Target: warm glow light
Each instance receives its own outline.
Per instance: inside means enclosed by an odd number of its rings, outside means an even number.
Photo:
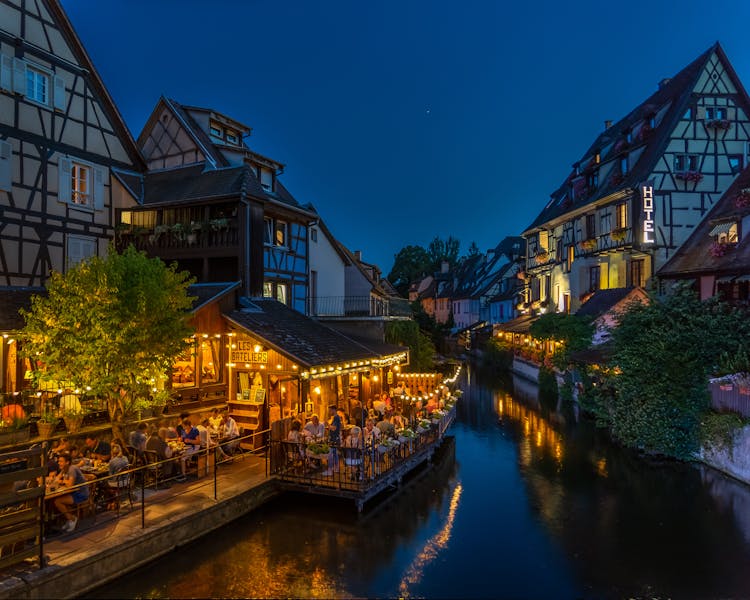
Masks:
[[[259,352],[261,351],[261,346],[257,344],[255,345],[254,346],[254,352],[258,353]]]
[[[313,391],[318,395],[322,394],[321,393],[321,388],[318,386],[316,386]]]
[[[282,365],[281,364],[277,364],[276,368],[280,370],[282,367]]]
[[[378,375],[374,375],[373,377],[373,381],[376,382],[380,379],[379,378]]]

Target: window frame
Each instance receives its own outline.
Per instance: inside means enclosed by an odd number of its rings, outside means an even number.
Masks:
[[[597,291],[601,289],[601,265],[597,264],[589,267],[589,292],[593,292]]]
[[[619,202],[615,207],[615,219],[616,229],[624,229],[628,227],[628,206],[627,202]]]
[[[25,74],[24,97],[34,103],[49,108],[51,105],[51,85],[53,81],[53,76],[52,72],[33,63],[25,62]],[[36,95],[36,79],[33,85],[33,94],[29,93],[29,75],[32,74],[41,77],[44,82],[44,99],[40,100]]]
[[[71,161],[70,203],[78,207],[83,207],[89,209],[93,209],[94,192],[92,191],[94,170],[90,165],[72,159]],[[77,188],[82,180],[85,184],[87,191],[83,192]],[[76,173],[82,171],[85,173],[85,177],[76,176]],[[85,198],[85,203],[77,200],[81,197]]]

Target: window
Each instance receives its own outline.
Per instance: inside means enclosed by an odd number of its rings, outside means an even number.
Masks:
[[[674,172],[697,171],[698,169],[698,155],[675,154],[674,159]]]
[[[199,354],[199,364],[201,375],[200,380],[200,384],[216,383],[220,381],[220,340],[216,338],[203,338],[200,343]]]
[[[743,157],[740,155],[729,155],[728,157],[730,168],[731,174],[735,175],[742,171],[743,167]]]
[[[263,297],[268,298],[272,298],[273,296],[273,283],[268,281],[266,281],[265,283],[264,281],[263,293]]]
[[[288,304],[288,284],[284,282],[270,281],[264,281],[263,296],[267,298],[274,298],[278,301],[284,304]]]
[[[687,120],[691,120],[693,115],[693,110],[692,106],[688,107],[683,115],[683,119]]]
[[[226,140],[228,143],[236,145],[239,141],[239,138],[237,134],[238,133],[228,130],[226,132]]]
[[[540,300],[540,284],[541,282],[539,277],[534,277],[531,281],[531,302],[535,302]]]
[[[196,387],[196,369],[197,355],[195,349],[195,341],[191,339],[190,344],[175,360],[172,369],[172,388]]]
[[[630,285],[637,287],[642,287],[645,285],[644,276],[644,260],[642,259],[631,261],[630,266]]]
[[[648,119],[648,124],[651,129],[654,129],[656,125],[655,115],[650,115]]]
[[[626,139],[627,143],[631,143],[633,138],[632,135],[632,130],[628,129],[626,133]]]
[[[706,107],[705,111],[706,113],[705,120],[721,120],[727,118],[727,111],[725,107]]]
[[[724,223],[719,225],[714,228],[715,231],[718,230],[717,242],[722,243],[736,244],[738,241],[738,228],[736,222],[729,223]]]
[[[539,250],[543,250],[545,251],[549,249],[549,236],[548,231],[543,230],[538,233],[538,246]]]
[[[211,124],[209,128],[210,135],[217,138],[222,139],[223,137],[223,132],[221,128],[217,125]]]
[[[286,305],[288,302],[288,287],[286,283],[276,283],[276,299],[281,303]]]
[[[318,239],[318,233],[316,228],[311,228],[310,231],[310,237],[312,242],[317,243]]]
[[[266,191],[273,191],[273,175],[272,171],[266,168],[260,168],[260,181],[262,188]]]
[[[556,242],[556,260],[560,263],[563,259],[563,242],[562,238],[558,238]]]
[[[594,189],[598,187],[598,170],[596,170],[592,172],[587,176],[587,185],[590,189]]]
[[[569,245],[567,248],[567,263],[566,265],[568,273],[572,268],[572,265],[574,261],[575,257],[575,249],[573,245]]]
[[[86,206],[90,205],[90,183],[91,171],[89,167],[76,163],[72,163],[71,177],[71,200],[74,204],[78,204]]]
[[[628,172],[628,158],[627,154],[620,158],[620,173],[625,176]]]
[[[49,75],[33,67],[27,66],[26,71],[26,96],[30,99],[34,101],[45,105],[49,103]]]
[[[596,151],[596,152],[594,156],[594,163],[596,164],[600,164],[601,160],[601,155],[599,151]]]
[[[589,291],[593,292],[600,289],[601,273],[601,269],[599,265],[590,267],[589,272]]]
[[[287,223],[280,221],[276,221],[274,229],[274,245],[287,247]]]
[[[595,226],[596,214],[586,215],[586,231],[587,239],[592,239],[596,237],[596,230]]]
[[[104,183],[106,176],[106,171],[102,168],[85,162],[61,156],[58,160],[59,186],[58,193],[58,201],[89,210],[104,210],[104,196],[105,192]]]
[[[96,255],[97,243],[95,238],[86,237],[74,235],[67,235],[66,246],[67,253],[66,260],[67,268],[70,268],[87,259]]]
[[[628,226],[627,203],[623,202],[616,206],[616,228],[619,229],[625,228]]]

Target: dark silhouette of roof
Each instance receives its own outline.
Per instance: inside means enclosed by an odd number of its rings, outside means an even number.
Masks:
[[[47,295],[46,289],[42,287],[21,287],[11,286],[9,287],[0,287],[0,331],[16,331],[24,328],[25,322],[19,311],[22,309],[29,310],[31,307],[31,298],[35,295]]]
[[[635,288],[631,286],[629,287],[621,288],[603,289],[595,291],[581,307],[576,311],[576,315],[581,316],[588,316],[596,318],[604,314],[610,310],[629,295]]]
[[[208,304],[221,298],[232,291],[240,287],[241,283],[239,280],[235,282],[213,283],[198,283],[190,285],[187,290],[187,295],[195,298],[193,305],[192,312],[196,312]]]

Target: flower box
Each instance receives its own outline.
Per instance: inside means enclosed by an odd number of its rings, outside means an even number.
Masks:
[[[534,257],[536,264],[543,264],[549,261],[549,252],[545,251],[540,251]]]
[[[705,128],[719,129],[724,130],[729,129],[731,122],[727,119],[714,119],[705,121]]]
[[[739,192],[734,201],[735,207],[739,209],[750,207],[750,188],[745,188]]]
[[[588,238],[590,239],[585,239],[580,242],[581,246],[584,251],[593,251],[597,246],[597,240],[594,238]]]
[[[699,172],[695,171],[687,171],[683,172],[679,172],[675,174],[675,178],[688,182],[692,182],[697,183],[701,182],[703,178],[703,174]]]
[[[615,228],[610,233],[610,237],[613,241],[620,242],[625,240],[627,236],[627,228]]]
[[[714,241],[710,246],[708,251],[711,256],[716,258],[724,256],[727,252],[729,250],[730,244],[723,242]]]

